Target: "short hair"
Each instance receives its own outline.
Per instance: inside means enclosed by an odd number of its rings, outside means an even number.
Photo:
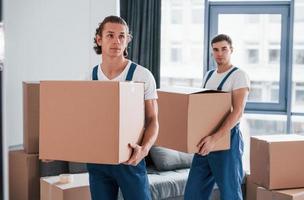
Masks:
[[[116,16],[112,15],[105,18],[104,19],[99,25],[96,29],[94,40],[94,47],[93,47],[97,55],[102,53],[102,49],[100,45],[97,44],[97,35],[102,36],[102,34],[104,27],[106,23],[114,23],[124,25],[126,27],[127,33],[129,36],[129,37],[133,38],[132,37],[129,33],[129,28],[126,22],[123,18]],[[123,53],[124,57],[127,57],[128,55],[127,48],[126,48]]]
[[[213,38],[211,42],[211,46],[215,43],[223,41],[226,41],[230,46],[231,48],[232,46],[232,40],[228,35],[224,34],[221,34],[217,35]]]

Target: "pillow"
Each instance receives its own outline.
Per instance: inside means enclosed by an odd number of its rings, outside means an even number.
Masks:
[[[150,149],[150,155],[153,162],[157,170],[161,171],[165,171],[178,169],[185,168],[189,168],[191,165],[193,157],[194,154],[186,153],[166,148],[154,146]]]
[[[51,176],[59,175],[60,174],[64,174],[69,172],[68,166],[68,162],[66,161],[58,161],[44,162],[40,161],[40,177]]]
[[[70,162],[69,163],[69,173],[73,174],[78,173],[83,173],[87,172],[86,163]]]

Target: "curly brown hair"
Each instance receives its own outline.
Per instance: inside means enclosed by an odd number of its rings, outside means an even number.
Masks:
[[[129,32],[129,28],[127,24],[123,18],[116,16],[108,16],[100,23],[99,24],[98,28],[96,28],[96,31],[94,39],[94,47],[93,47],[97,55],[102,54],[102,49],[100,45],[98,45],[97,40],[97,35],[102,36],[102,34],[104,27],[106,23],[112,23],[121,24],[125,26],[128,34],[131,39],[132,37]],[[126,48],[123,53],[124,57],[127,57],[128,55],[128,53],[127,48]]]

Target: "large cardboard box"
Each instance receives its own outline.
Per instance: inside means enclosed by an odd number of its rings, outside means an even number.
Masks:
[[[30,154],[34,153],[38,153],[39,149],[39,82],[23,82],[23,129],[24,133],[23,138],[24,149],[26,153]]]
[[[40,81],[40,129],[39,158],[43,159],[62,160],[89,163],[97,163],[116,164],[127,161],[131,154],[132,149],[127,145],[130,143],[139,143],[142,137],[144,126],[144,83],[104,81]]]
[[[38,154],[27,154],[22,150],[10,150],[9,153],[9,200],[39,200],[40,193],[39,182],[39,165]]]
[[[258,187],[257,190],[257,200],[304,200],[304,188],[295,189],[283,190],[268,190],[264,188],[260,187]]]
[[[71,175],[72,177],[72,181],[68,183],[61,183],[60,180],[59,176],[45,177],[44,177],[40,179],[41,192],[41,199],[39,200],[89,200],[91,199],[90,195],[89,180],[88,173],[85,173],[81,174],[75,174]]]
[[[297,188],[304,187],[304,175],[303,171],[304,167],[304,158],[303,154],[304,150],[304,136],[293,134],[287,134],[283,135],[271,135],[259,136],[251,137],[250,156],[250,161],[251,177],[253,181],[259,185],[264,187],[268,189],[280,189]]]
[[[257,200],[257,188],[260,187],[260,186],[253,182],[252,177],[251,179],[251,175],[249,175],[248,177],[247,175],[246,182],[246,200]]]
[[[202,138],[211,134],[219,127],[225,118],[231,111],[231,94],[223,92],[203,89],[199,88],[173,87],[158,90],[159,120],[159,135],[155,145],[157,145],[185,152],[192,153],[198,152],[197,145]],[[220,139],[216,145],[214,151],[222,150],[226,150],[230,148],[230,133],[228,133]]]

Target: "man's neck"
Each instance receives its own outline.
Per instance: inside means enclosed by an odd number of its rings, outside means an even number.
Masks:
[[[223,73],[229,70],[229,68],[230,70],[233,65],[230,63],[226,63],[228,64],[218,65],[217,68],[218,68],[217,71],[219,73]]]
[[[122,57],[116,57],[114,58],[102,56],[102,61],[101,68],[104,74],[110,79],[114,78],[120,74],[124,70],[127,65],[128,61],[126,58]]]

